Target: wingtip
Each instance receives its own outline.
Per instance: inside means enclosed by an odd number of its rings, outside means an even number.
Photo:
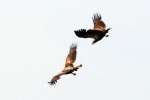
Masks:
[[[76,31],[78,30],[74,30],[74,33],[78,32]]]
[[[74,30],[75,35],[78,36],[79,36],[79,30]]]
[[[73,31],[75,32],[76,36],[81,37],[83,37],[84,33],[85,35],[87,31],[86,29],[81,29]]]
[[[77,48],[77,43],[72,43],[70,47],[71,48]]]
[[[75,33],[86,32],[86,29],[80,29],[78,30],[74,30]]]
[[[48,82],[48,84],[53,85],[55,85],[57,81],[52,81]]]
[[[93,19],[98,19],[96,18],[101,19],[102,18],[101,15],[102,14],[96,13],[93,14]]]

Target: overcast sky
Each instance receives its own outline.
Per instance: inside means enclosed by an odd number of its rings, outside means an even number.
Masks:
[[[73,100],[138,100],[150,100],[150,27],[150,14],[148,10],[150,9],[149,0],[73,0],[24,0],[1,0],[0,3],[0,80],[0,99],[3,100]],[[82,28],[93,28],[92,18],[93,13],[100,13],[107,26],[113,28],[109,33],[109,37],[102,40],[94,45],[91,45],[92,39],[85,39],[77,38],[74,33],[74,30]],[[61,78],[55,86],[50,86],[47,82],[64,67],[64,62],[69,50],[69,46],[74,42],[78,44],[78,51],[76,65],[83,64],[83,68],[79,69],[76,76],[68,75]]]

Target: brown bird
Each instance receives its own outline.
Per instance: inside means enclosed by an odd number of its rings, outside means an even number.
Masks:
[[[75,62],[76,58],[77,51],[76,48],[77,50],[77,45],[76,44],[72,44],[70,47],[70,50],[68,55],[66,59],[65,66],[63,70],[52,78],[50,82],[47,82],[51,85],[54,85],[57,81],[58,80],[59,80],[62,75],[71,74],[75,75],[77,74],[73,72],[76,71],[80,68],[78,67],[82,67],[82,65],[81,64],[75,67],[74,67],[73,63]]]
[[[98,14],[94,14],[92,19],[93,21],[94,26],[93,29],[87,29],[89,30],[83,29],[76,30],[74,31],[77,36],[81,38],[92,38],[95,40],[91,43],[93,44],[97,42],[103,38],[105,35],[106,37],[110,36],[105,34],[109,32],[108,31],[112,28],[107,28],[106,30],[106,25],[105,24],[102,20],[101,15]]]

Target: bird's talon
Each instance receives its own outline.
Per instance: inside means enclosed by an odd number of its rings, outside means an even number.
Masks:
[[[105,35],[105,37],[109,37],[109,35]]]
[[[82,67],[82,65],[81,63],[79,67]]]

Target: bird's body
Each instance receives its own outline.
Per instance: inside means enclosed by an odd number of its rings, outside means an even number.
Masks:
[[[50,82],[47,82],[52,85],[56,83],[59,78],[60,80],[60,76],[68,74],[70,74],[77,75],[74,73],[72,73],[78,70],[80,66],[81,67],[83,66],[81,65],[74,67],[73,63],[75,62],[76,58],[77,50],[76,52],[77,46],[76,44],[72,44],[70,48],[70,50],[68,56],[67,55],[65,66],[63,70],[58,74],[53,77]]]
[[[81,38],[92,38],[95,40],[91,43],[93,44],[97,42],[103,38],[104,36],[108,37],[109,36],[105,34],[108,33],[109,29],[110,31],[110,28],[106,29],[106,27],[105,23],[101,20],[101,16],[97,14],[96,13],[93,17],[93,22],[94,26],[93,29],[87,29],[89,30],[83,29],[76,30],[74,31],[77,36]]]

